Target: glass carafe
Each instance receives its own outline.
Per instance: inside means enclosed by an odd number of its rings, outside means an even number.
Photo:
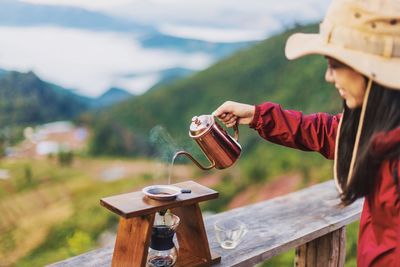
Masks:
[[[173,240],[175,233],[175,231],[178,226],[180,221],[179,217],[171,213],[168,212],[163,215],[156,213],[154,223],[152,229],[150,245],[148,253],[147,264],[148,267],[169,267],[173,266],[176,262],[178,256],[178,252]]]

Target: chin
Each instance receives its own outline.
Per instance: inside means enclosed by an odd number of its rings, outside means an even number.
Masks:
[[[350,109],[354,109],[358,108],[362,106],[362,104],[358,104],[353,101],[346,101],[346,106]]]

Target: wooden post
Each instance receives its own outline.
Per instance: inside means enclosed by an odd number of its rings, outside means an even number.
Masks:
[[[221,261],[219,256],[217,262],[213,261],[208,244],[207,234],[206,233],[200,208],[198,203],[190,205],[176,208],[171,211],[181,218],[182,224],[177,227],[177,237],[179,245],[179,253],[180,257],[178,257],[177,266],[210,266],[212,261],[214,263]]]
[[[113,267],[145,267],[148,252],[149,240],[155,215],[153,213],[148,215],[127,219],[121,217],[118,228],[117,236],[115,244],[112,262]]]
[[[345,256],[346,252],[345,248],[346,238],[346,234],[345,227],[344,227],[318,238],[296,248],[296,254],[294,266],[297,267],[317,267],[321,266],[334,267],[343,267],[345,262]]]

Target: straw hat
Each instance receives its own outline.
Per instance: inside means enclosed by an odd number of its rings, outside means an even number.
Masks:
[[[307,54],[320,54],[330,56],[344,63],[378,83],[390,88],[400,90],[400,0],[333,0],[322,23],[320,25],[320,32],[316,34],[309,34],[297,33],[293,35],[287,40],[285,53],[288,59],[294,59]]]

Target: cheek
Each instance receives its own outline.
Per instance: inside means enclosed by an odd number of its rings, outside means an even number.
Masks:
[[[353,81],[351,85],[351,89],[350,92],[351,96],[353,99],[354,105],[356,105],[358,107],[362,105],[364,98],[366,87],[365,81],[363,77],[360,74],[360,77],[353,77]]]
[[[353,109],[360,107],[362,104],[363,103],[359,103],[356,101],[357,100],[351,97],[349,97],[345,99],[346,104],[348,108]]]
[[[359,99],[363,100],[365,93],[366,89],[366,85],[365,81],[363,77],[362,76],[357,84],[357,95]]]

